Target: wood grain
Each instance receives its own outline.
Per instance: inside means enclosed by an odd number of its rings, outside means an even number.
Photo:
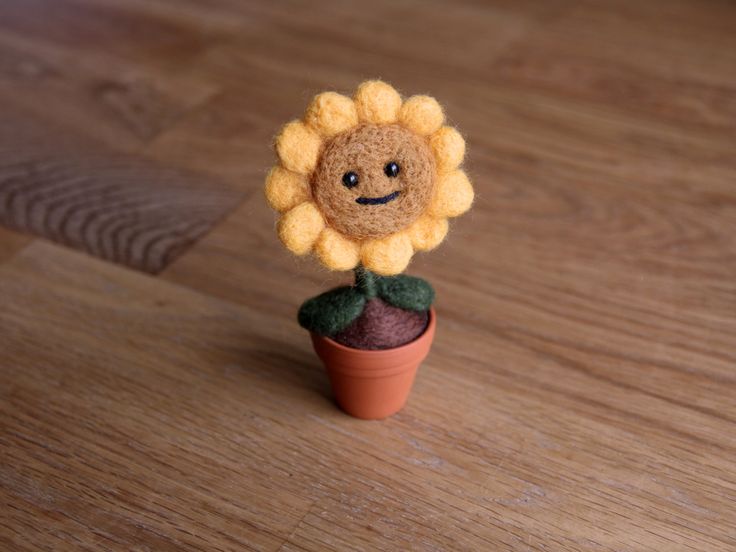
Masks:
[[[736,193],[735,125],[736,6],[721,0],[628,1],[372,2],[368,10],[353,3],[245,2],[226,0],[33,0],[0,4],[0,188],[7,220],[100,257],[159,274],[136,273],[42,240],[0,232],[0,548],[11,550],[440,550],[731,551],[736,549]],[[299,115],[312,93],[331,87],[348,93],[362,79],[379,75],[408,93],[431,92],[469,141],[467,166],[478,192],[473,211],[453,223],[449,238],[437,251],[416,256],[409,272],[430,279],[437,291],[438,333],[405,410],[385,422],[368,423],[348,418],[333,405],[327,379],[294,315],[301,301],[347,279],[282,250],[260,188],[273,159],[270,138],[281,123]]]
[[[191,40],[191,33],[167,22],[141,18],[107,7],[91,7],[75,2],[6,2],[0,9],[0,76],[0,224],[83,250],[96,256],[148,272],[156,273],[202,235],[244,197],[243,191],[210,172],[159,163],[146,154],[146,144],[176,123],[179,117],[218,91],[216,85],[178,73],[175,65],[144,64],[137,55],[176,39]],[[168,49],[158,52],[163,60]],[[181,61],[186,55],[178,48]]]
[[[26,232],[76,248],[105,259],[155,274],[200,237],[239,202],[243,194],[203,174],[169,167],[130,154],[113,152],[87,140],[77,139],[71,144],[58,144],[53,133],[59,129],[48,124],[43,125],[29,117],[7,116],[0,127],[0,223],[13,230]]]
[[[5,530],[25,519],[59,518],[67,504],[74,518],[55,521],[56,531],[69,531],[85,545],[119,546],[143,541],[162,549],[230,548],[276,549],[286,538],[305,549],[525,547],[557,542],[560,547],[614,549],[624,547],[728,550],[733,541],[733,412],[711,413],[669,396],[647,392],[646,383],[626,384],[626,373],[647,368],[644,361],[617,358],[536,336],[550,316],[542,312],[526,319],[527,332],[512,327],[473,331],[474,324],[459,323],[451,308],[443,307],[442,330],[405,411],[386,423],[363,423],[340,414],[329,401],[326,381],[307,341],[282,315],[197,294],[39,243],[32,245],[1,269],[2,295],[10,299],[2,315],[5,345],[2,349],[4,448],[3,492],[13,505]],[[479,293],[469,297],[491,307],[500,319],[517,308]],[[704,394],[710,377],[695,374],[680,384]],[[726,394],[734,382],[721,380],[708,391]],[[41,318],[26,315],[41,303],[45,315]],[[53,530],[38,542],[58,542]],[[458,343],[473,343],[473,350],[458,350]],[[560,328],[560,318],[547,322]]]
[[[4,262],[14,256],[19,251],[32,241],[31,237],[0,227],[0,263]]]

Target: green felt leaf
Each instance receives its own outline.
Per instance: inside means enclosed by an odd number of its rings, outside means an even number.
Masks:
[[[310,331],[325,336],[331,336],[345,328],[362,314],[366,300],[364,295],[352,287],[347,286],[334,289],[312,298],[303,303],[298,313],[298,321],[301,326]]]
[[[430,284],[424,280],[420,278],[404,275],[389,277],[382,277],[378,279],[377,284],[378,296],[393,306],[409,310],[420,311],[425,311],[429,309],[434,299],[434,291]]]

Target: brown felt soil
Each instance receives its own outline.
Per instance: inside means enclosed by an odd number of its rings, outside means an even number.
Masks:
[[[332,337],[337,342],[353,348],[368,350],[373,350],[393,348],[409,343],[418,337],[425,331],[429,319],[427,311],[411,311],[392,306],[378,298],[374,298],[367,302],[362,314],[346,328]]]

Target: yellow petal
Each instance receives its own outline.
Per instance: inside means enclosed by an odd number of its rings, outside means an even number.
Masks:
[[[351,98],[334,92],[325,92],[316,96],[306,111],[305,120],[310,127],[325,137],[330,137],[356,126],[359,122],[355,104]]]
[[[462,163],[465,153],[465,141],[458,131],[451,127],[442,127],[430,137],[430,143],[439,172],[447,172],[456,168]]]
[[[359,118],[364,122],[378,124],[389,124],[397,121],[398,114],[402,101],[400,96],[394,88],[384,82],[377,80],[363,82],[358,88],[355,95],[355,102]]]
[[[474,194],[472,186],[466,174],[461,170],[456,170],[439,177],[436,190],[429,210],[430,214],[437,218],[458,216],[468,210],[472,204],[474,198]]]
[[[283,166],[292,171],[303,174],[308,174],[313,171],[316,166],[322,142],[318,134],[312,130],[301,121],[292,121],[285,126],[276,140],[276,150]]]
[[[279,221],[278,226],[278,234],[281,240],[290,251],[298,255],[302,255],[307,253],[311,250],[324,227],[324,221],[320,213],[313,202],[305,202],[295,207],[283,215]]]
[[[421,135],[428,135],[433,133],[439,129],[444,121],[444,115],[441,107],[435,99],[428,96],[419,95],[410,97],[401,108],[399,116],[400,123],[411,130]]]
[[[284,212],[309,199],[310,195],[308,184],[306,178],[302,175],[287,170],[278,166],[272,168],[267,177],[266,181],[265,192],[268,203],[275,211]]]
[[[409,234],[414,250],[426,251],[431,250],[441,243],[447,234],[449,225],[446,218],[435,218],[425,215],[416,221],[409,229]]]
[[[394,275],[400,273],[405,270],[409,263],[413,254],[413,249],[411,241],[407,233],[402,232],[385,237],[385,238],[369,241],[364,244],[361,251],[361,260],[364,266],[369,270],[381,275]]]
[[[325,228],[320,235],[315,246],[315,252],[324,265],[333,270],[349,270],[355,268],[360,261],[359,248],[357,243],[344,237],[333,229],[329,228]]]

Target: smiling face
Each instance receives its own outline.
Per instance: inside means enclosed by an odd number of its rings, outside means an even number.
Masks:
[[[313,197],[329,224],[344,235],[358,239],[377,238],[391,234],[408,226],[424,212],[432,198],[435,170],[434,158],[428,145],[423,139],[398,125],[385,125],[363,124],[336,136],[324,148],[311,182]]]

